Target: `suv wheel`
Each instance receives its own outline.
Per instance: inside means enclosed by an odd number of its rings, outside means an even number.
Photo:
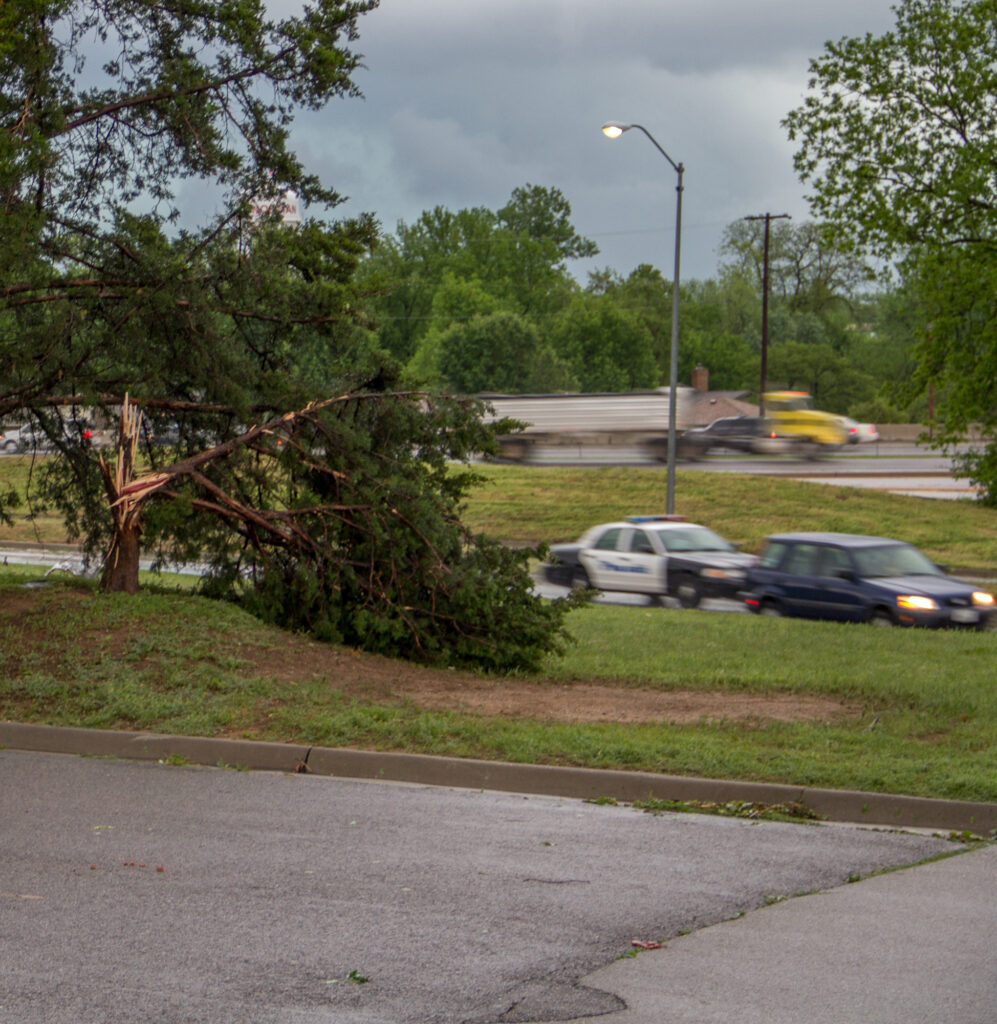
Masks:
[[[766,600],[762,605],[760,609],[760,614],[767,617],[784,617],[784,613],[782,607],[774,601],[770,600]]]
[[[893,627],[896,623],[890,612],[883,608],[879,608],[874,611],[870,620],[871,624],[878,627]]]

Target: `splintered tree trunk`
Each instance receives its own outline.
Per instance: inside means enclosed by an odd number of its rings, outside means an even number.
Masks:
[[[285,413],[265,423],[252,427],[238,437],[165,468],[134,478],[135,459],[141,424],[141,410],[132,404],[126,393],[121,412],[117,460],[112,467],[99,455],[99,463],[113,519],[112,540],[105,560],[100,586],[105,591],[135,593],[139,590],[138,579],[143,505],[146,500],[163,489],[172,480],[184,477],[192,478],[210,493],[205,506],[229,521],[240,520],[255,530],[261,530],[285,544],[291,539],[296,528],[288,526],[286,520],[245,506],[213,485],[201,475],[201,469],[213,460],[227,456],[239,447],[258,442],[261,437],[284,434],[299,420],[338,403],[357,400],[354,394],[339,395],[310,403],[302,410]]]
[[[113,522],[113,533],[100,581],[100,589],[111,592],[139,593],[138,577],[142,528],[141,521],[141,498],[136,494],[128,494],[126,489],[133,479],[136,449],[141,422],[141,411],[134,407],[126,394],[121,413],[117,460],[112,470],[101,456],[100,466],[111,507]]]
[[[141,527],[137,522],[133,524],[125,524],[121,529],[117,528],[105,561],[100,582],[100,589],[107,592],[123,592],[134,594],[139,592],[139,568]]]

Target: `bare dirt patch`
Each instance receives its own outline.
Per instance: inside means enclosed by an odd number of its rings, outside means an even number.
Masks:
[[[251,658],[258,674],[286,680],[309,678],[325,678],[333,687],[359,699],[390,703],[406,700],[426,709],[444,709],[491,717],[524,718],[556,722],[687,723],[702,721],[828,721],[861,715],[861,707],[817,696],[782,694],[759,695],[718,691],[662,690],[595,682],[583,683],[544,679],[511,681],[451,670],[434,669],[327,645],[297,639],[277,649],[261,650]]]
[[[475,687],[444,685],[422,686],[413,692],[398,690],[422,706],[433,708],[450,708],[487,716],[526,718],[564,722],[616,722],[627,724],[658,722],[683,723],[727,720],[750,721],[798,721],[829,720],[857,714],[858,710],[829,699],[788,695],[759,695],[681,690],[664,691],[592,684],[554,685],[510,683]]]

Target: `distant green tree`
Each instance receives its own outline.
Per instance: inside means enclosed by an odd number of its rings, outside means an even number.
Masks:
[[[563,305],[569,293],[574,290],[569,277],[568,261],[592,257],[599,252],[594,242],[579,235],[571,223],[571,206],[559,189],[528,184],[514,189],[509,203],[497,212],[498,223],[508,237],[508,251],[504,254],[511,294],[519,311],[530,316],[546,315]]]
[[[629,391],[657,387],[660,383],[660,375],[654,359],[652,337],[637,316],[620,308],[615,302],[606,297],[583,293],[574,297],[566,309],[553,321],[547,337],[554,350],[569,366],[582,391],[593,392]]]
[[[539,337],[537,331],[528,321],[514,313],[500,312],[455,323],[441,334],[439,345],[439,365],[445,385],[456,393],[471,394],[482,392],[521,392],[528,388],[539,349]]]
[[[499,224],[514,236],[536,242],[546,254],[546,264],[564,268],[568,260],[594,257],[599,250],[594,242],[579,235],[571,222],[571,205],[558,188],[528,184],[514,188],[509,203],[497,212]]]
[[[971,424],[980,424],[989,440],[985,451],[962,459],[963,471],[982,486],[985,502],[997,506],[997,264],[997,199],[993,170],[997,163],[997,64],[994,60],[995,9],[992,0],[901,0],[895,5],[896,27],[882,35],[843,39],[826,45],[823,55],[811,61],[811,86],[804,102],[783,121],[797,147],[795,162],[799,175],[811,185],[810,202],[817,216],[833,228],[837,244],[899,264],[900,275],[922,314],[913,385],[921,394],[935,393],[938,437],[941,444],[959,441]]]
[[[559,355],[551,344],[541,342],[530,367],[523,390],[529,393],[543,394],[565,392],[578,392],[580,383],[572,370],[570,363]]]
[[[689,381],[694,368],[700,364],[709,370],[710,388],[717,390],[745,390],[757,394],[759,379],[759,346],[760,304],[752,287],[738,274],[726,274],[718,280],[690,281],[681,287],[679,364],[680,380]]]
[[[846,330],[849,342],[845,353],[854,367],[868,376],[873,384],[869,389],[853,396],[847,411],[853,418],[881,423],[928,422],[929,416],[927,397],[911,384],[917,365],[915,355],[917,325],[921,315],[912,296],[901,290],[893,288],[865,296],[862,306],[856,310],[856,319]]]
[[[359,276],[362,287],[371,297],[370,306],[375,318],[377,334],[382,348],[404,363],[413,357],[422,337],[433,328],[442,329],[449,324],[432,314],[435,293],[449,279],[471,279],[498,298],[490,286],[495,275],[494,260],[498,257],[495,241],[496,219],[494,213],[484,208],[465,209],[455,213],[440,205],[430,211],[425,211],[414,224],[399,223],[395,235],[382,240],[373,254],[361,266]]]
[[[864,262],[849,251],[835,245],[831,233],[813,221],[798,223],[791,220],[773,219],[770,224],[769,255],[769,279],[770,301],[783,302],[794,312],[822,314],[831,309],[850,305],[860,287],[870,276]],[[727,268],[735,267],[751,282],[756,292],[761,295],[764,271],[764,221],[753,219],[732,222],[725,230],[719,250]]]
[[[773,344],[769,352],[768,371],[768,383],[771,390],[802,390],[812,395],[816,406],[827,411],[845,413],[863,379],[850,361],[826,343],[810,343],[788,340]]]
[[[434,295],[451,280],[472,280],[502,308],[540,322],[562,308],[578,287],[568,270],[568,261],[595,253],[595,244],[577,234],[570,222],[570,205],[559,189],[531,185],[514,189],[509,203],[496,212],[480,207],[453,212],[441,206],[423,213],[413,224],[399,223],[396,231],[361,267],[360,281],[365,290],[375,296],[371,305],[381,346],[405,363],[414,356],[424,335],[450,327],[444,311],[434,307]]]
[[[409,374],[417,385],[447,386],[446,378],[441,366],[441,340],[448,331],[477,317],[490,315],[503,309],[503,303],[485,289],[476,277],[462,278],[449,271],[445,271],[440,285],[433,293],[429,312],[430,326],[420,339],[415,352],[407,365]]]
[[[759,356],[745,339],[728,333],[709,333],[697,328],[690,328],[683,332],[679,356],[679,376],[681,381],[691,381],[693,369],[701,365],[709,370],[709,382],[711,390],[757,392],[759,379]]]
[[[757,371],[751,368],[757,359],[758,302],[751,286],[732,273],[719,281],[688,280],[680,287],[679,380],[688,382],[695,367],[701,364],[709,368],[711,387],[725,391],[757,388]],[[587,291],[595,295],[604,296],[626,312],[637,316],[650,333],[659,381],[667,381],[669,376],[672,328],[671,281],[666,281],[658,269],[645,264],[637,267],[625,278],[609,269],[590,273]]]

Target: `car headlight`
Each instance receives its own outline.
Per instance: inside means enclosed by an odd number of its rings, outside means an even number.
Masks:
[[[920,611],[936,610],[938,607],[936,601],[928,597],[917,595],[901,595],[896,598],[898,607],[908,609]]]
[[[979,591],[975,591],[972,595],[972,600],[975,605],[992,607],[995,603],[994,595],[987,592]]]
[[[701,571],[701,575],[708,578],[717,579],[744,580],[745,576],[744,570],[732,569],[728,570],[717,568],[705,568]]]

